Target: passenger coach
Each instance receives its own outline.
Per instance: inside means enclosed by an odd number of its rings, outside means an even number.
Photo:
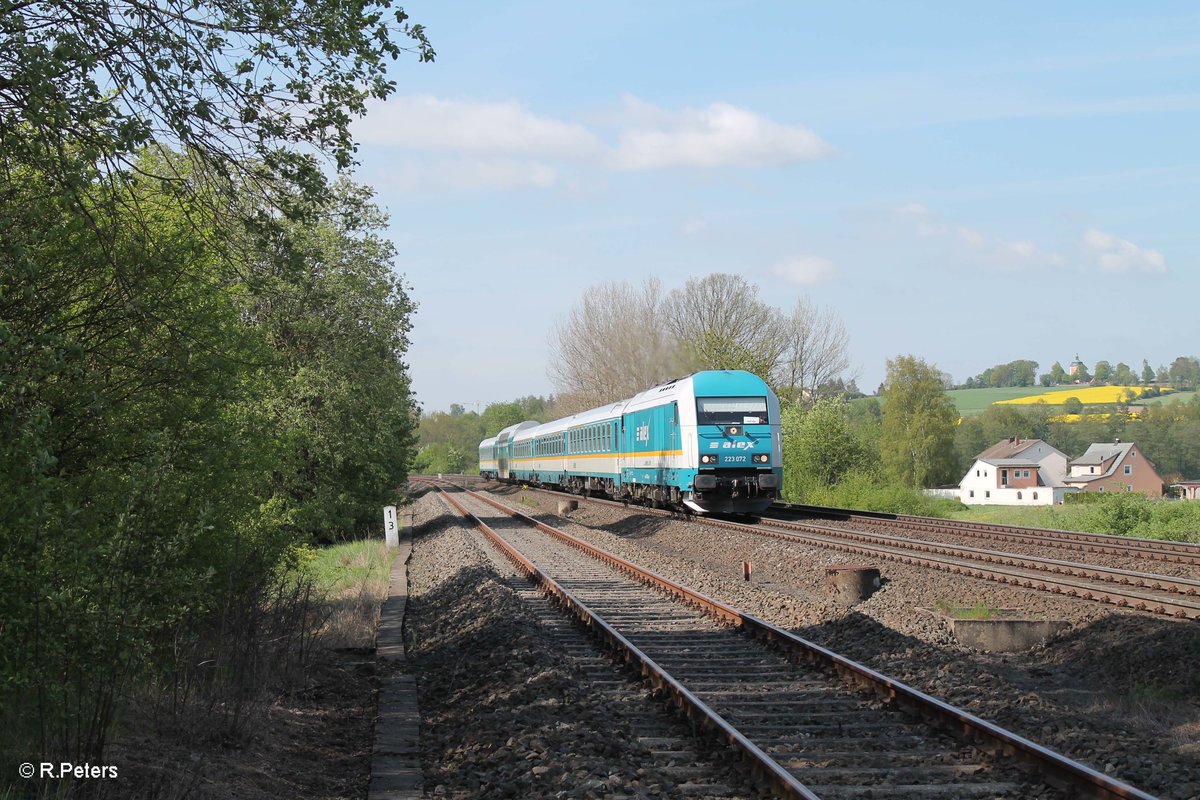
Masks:
[[[759,513],[777,499],[782,477],[778,399],[761,378],[746,371],[703,371],[649,389],[633,398],[545,424],[528,421],[509,427],[480,443],[480,472],[483,476],[538,485],[553,484],[577,493],[598,493],[660,505],[685,506],[699,512]]]

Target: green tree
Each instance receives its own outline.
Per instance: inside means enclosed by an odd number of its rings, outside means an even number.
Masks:
[[[1200,361],[1193,357],[1180,356],[1173,361],[1168,371],[1169,380],[1173,387],[1182,391],[1193,390],[1200,384]]]
[[[278,0],[232,4],[203,0],[180,7],[120,0],[99,4],[47,0],[7,5],[0,18],[0,153],[41,170],[51,183],[76,191],[94,177],[112,177],[133,166],[138,152],[153,143],[175,142],[206,166],[189,177],[194,182],[206,175],[270,176],[271,180],[226,185],[244,192],[268,188],[277,205],[290,208],[298,188],[310,200],[325,187],[316,153],[330,155],[339,169],[351,165],[356,145],[349,132],[352,121],[364,112],[367,99],[384,99],[396,89],[386,67],[408,46],[425,62],[435,56],[421,25],[410,24],[404,11],[387,0],[367,0],[349,5],[323,0],[299,4]],[[66,157],[73,152],[83,155],[82,162]]]
[[[148,177],[139,185],[99,183],[86,189],[86,215],[80,214],[80,199],[56,190],[53,180],[30,168],[0,199],[0,219],[10,233],[0,247],[0,533],[0,724],[39,753],[100,759],[111,722],[131,685],[193,668],[202,633],[224,628],[231,615],[253,615],[293,543],[364,530],[404,475],[413,417],[403,359],[410,305],[391,272],[390,245],[345,222],[367,214],[352,189],[337,209],[313,208],[309,217],[321,222],[267,243],[178,204],[178,197]],[[214,648],[245,644],[232,636],[213,636]]]
[[[1155,379],[1155,372],[1150,366],[1147,360],[1143,359],[1143,366],[1141,375],[1142,383],[1146,384],[1153,383]]]
[[[804,498],[805,491],[818,486],[827,487],[836,484],[850,471],[869,467],[866,455],[867,450],[855,435],[848,418],[848,407],[845,401],[835,398],[818,399],[807,411],[800,404],[789,404],[783,423],[783,448],[785,455],[784,473],[789,482],[789,497]]]
[[[378,510],[406,478],[407,457],[416,439],[417,416],[403,359],[414,305],[393,270],[395,247],[381,235],[387,217],[372,204],[369,189],[339,180],[330,205],[307,211],[308,223],[288,225],[288,246],[261,263],[256,278],[263,286],[247,310],[251,321],[265,333],[273,348],[278,390],[268,402],[289,445],[289,463],[275,470],[275,496],[284,499],[281,521],[299,534],[323,541],[360,535],[375,523]]]
[[[1064,383],[1068,377],[1066,372],[1060,362],[1056,361],[1052,366],[1049,374],[1054,385],[1058,385]]]
[[[1049,427],[1049,411],[1043,403],[1026,406],[998,405],[993,404],[978,415],[963,420],[955,429],[955,448],[959,472],[964,471],[970,467],[978,453],[1004,439],[1014,436],[1025,438],[1045,438]]]
[[[279,450],[258,401],[265,386],[246,365],[263,363],[270,356],[264,341],[246,328],[231,275],[172,201],[145,205],[133,220],[131,194],[156,198],[153,185],[130,191],[104,183],[86,188],[86,208],[56,189],[54,179],[30,167],[0,194],[0,227],[9,232],[0,247],[0,577],[0,725],[43,754],[99,757],[123,691],[154,664],[173,664],[162,644],[218,611],[223,587],[232,587],[246,558],[279,559],[280,541],[254,524],[268,491],[266,477]]]
[[[1137,377],[1133,372],[1130,366],[1123,362],[1118,362],[1113,372],[1112,381],[1115,385],[1129,386],[1137,383]]]
[[[484,426],[484,438],[494,436],[508,426],[524,421],[528,419],[522,406],[515,402],[489,404],[481,416]]]
[[[1072,396],[1063,401],[1063,410],[1065,414],[1076,415],[1081,414],[1083,410],[1082,402],[1076,397]]]
[[[1113,371],[1111,364],[1105,360],[1101,360],[1096,363],[1093,376],[1094,381],[1103,384],[1108,383],[1112,377]]]
[[[941,372],[915,356],[908,355],[889,360],[883,395],[884,400],[880,448],[884,469],[891,478],[904,486],[915,487],[930,487],[952,479],[957,467],[954,450],[954,428],[958,415],[954,403],[945,392]]]

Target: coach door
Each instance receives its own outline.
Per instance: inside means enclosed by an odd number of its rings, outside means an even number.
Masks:
[[[497,439],[496,451],[497,463],[497,468],[500,478],[507,479],[509,476],[508,472],[509,464],[508,458],[509,442],[507,438]]]

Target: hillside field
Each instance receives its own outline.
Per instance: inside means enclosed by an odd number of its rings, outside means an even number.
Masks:
[[[1087,405],[1100,405],[1112,403],[1125,387],[1101,386],[1063,386],[1039,387],[1024,387],[948,390],[947,394],[954,402],[960,414],[964,417],[977,415],[994,403],[1018,404],[1021,399],[1045,396],[1045,402],[1049,405],[1060,405],[1066,398],[1074,396]],[[1196,392],[1180,392],[1165,389],[1166,393],[1160,396],[1136,401],[1147,404],[1167,403],[1176,401],[1189,402]]]
[[[1194,391],[1182,391],[1178,392],[1174,392],[1152,398],[1147,398],[1137,402],[1147,405],[1171,403],[1177,401],[1184,403],[1191,402],[1197,393]]]
[[[960,414],[965,417],[977,415],[981,413],[989,406],[997,402],[1011,400],[1059,391],[1063,387],[1037,387],[1015,387],[976,389],[960,389],[947,391],[947,395],[953,400]]]

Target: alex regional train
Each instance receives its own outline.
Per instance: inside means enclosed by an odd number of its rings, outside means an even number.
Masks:
[[[651,388],[631,398],[549,423],[526,421],[506,428],[479,445],[481,476],[536,485],[553,485],[580,494],[604,494],[617,498],[692,509],[697,512],[757,514],[777,499],[782,482],[779,400],[762,378],[745,371],[702,371]]]

